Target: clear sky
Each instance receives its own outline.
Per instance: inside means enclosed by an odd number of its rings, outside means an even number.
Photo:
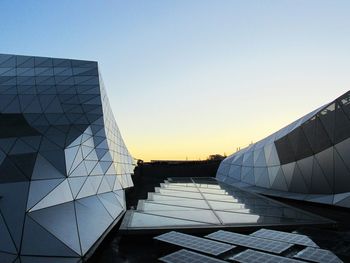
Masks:
[[[40,1],[36,0],[0,0],[0,53],[7,53],[98,60],[114,113],[126,144],[134,157],[146,160],[155,159],[205,159],[210,153],[231,154],[238,147],[257,141],[347,91],[350,86],[350,1],[323,0],[256,0],[127,0],[123,1],[79,0]]]

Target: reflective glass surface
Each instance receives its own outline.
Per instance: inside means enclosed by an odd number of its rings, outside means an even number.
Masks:
[[[226,184],[218,181],[214,178],[195,178],[170,178],[155,189],[155,193],[148,193],[148,200],[140,200],[136,210],[129,210],[123,221],[121,230],[173,229],[190,228],[235,227],[285,225],[297,225],[328,224],[333,222],[320,217],[288,206],[273,200]]]

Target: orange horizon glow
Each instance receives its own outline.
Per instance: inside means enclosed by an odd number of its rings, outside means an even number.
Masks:
[[[126,135],[126,141],[129,150],[133,157],[147,162],[153,160],[177,160],[181,161],[186,160],[206,160],[210,155],[217,154],[228,156],[236,152],[238,148],[242,149],[248,146],[252,143],[255,143],[284,127],[304,115],[289,114],[288,117],[277,119],[269,123],[262,122],[250,123],[247,119],[247,123],[241,125],[241,129],[237,129],[233,134],[225,132],[233,127],[231,125],[227,125],[227,129],[217,135],[217,137],[203,135],[196,138],[189,138],[185,136],[177,136],[176,140],[164,137],[160,138],[149,137],[147,141],[138,140],[130,143]],[[210,142],[207,138],[211,138]],[[160,143],[155,143],[156,140]],[[305,116],[309,111],[304,114]]]

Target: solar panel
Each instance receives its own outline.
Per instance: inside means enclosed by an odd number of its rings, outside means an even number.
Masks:
[[[196,252],[189,251],[185,249],[183,249],[163,257],[159,258],[160,261],[167,263],[189,263],[187,262],[196,263],[225,263],[226,261],[221,260],[211,257],[196,253]]]
[[[291,247],[293,244],[277,241],[264,239],[246,235],[226,231],[220,230],[213,233],[206,236],[206,237],[217,240],[233,244],[264,251],[275,253],[279,254]]]
[[[335,254],[328,250],[308,247],[296,254],[294,257],[297,258],[314,262],[322,262],[333,263],[344,262],[338,258]]]
[[[166,233],[156,237],[154,239],[165,242],[180,246],[186,248],[198,251],[216,256],[236,247],[231,245],[215,241],[189,235],[174,231],[170,232]]]
[[[235,261],[235,262],[248,263],[260,263],[264,262],[275,263],[297,263],[306,262],[293,259],[275,255],[265,253],[249,249],[248,249],[228,259]]]
[[[274,240],[286,242],[310,247],[314,247],[318,248],[319,246],[315,243],[307,236],[299,234],[289,233],[280,231],[265,229],[261,229],[251,234],[251,236],[257,237]]]

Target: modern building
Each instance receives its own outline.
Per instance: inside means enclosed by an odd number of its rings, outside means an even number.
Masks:
[[[133,160],[125,145],[113,116],[99,71],[97,62],[54,58],[8,55],[0,55],[0,256],[1,262],[57,262],[58,258],[63,262],[79,262],[94,249],[99,242],[119,220],[125,211],[124,189],[133,186],[130,175],[133,171]]]
[[[350,207],[350,92],[348,92],[333,101],[315,110],[262,140],[227,157],[220,165],[216,177],[220,181],[249,190],[265,194],[344,207]]]

